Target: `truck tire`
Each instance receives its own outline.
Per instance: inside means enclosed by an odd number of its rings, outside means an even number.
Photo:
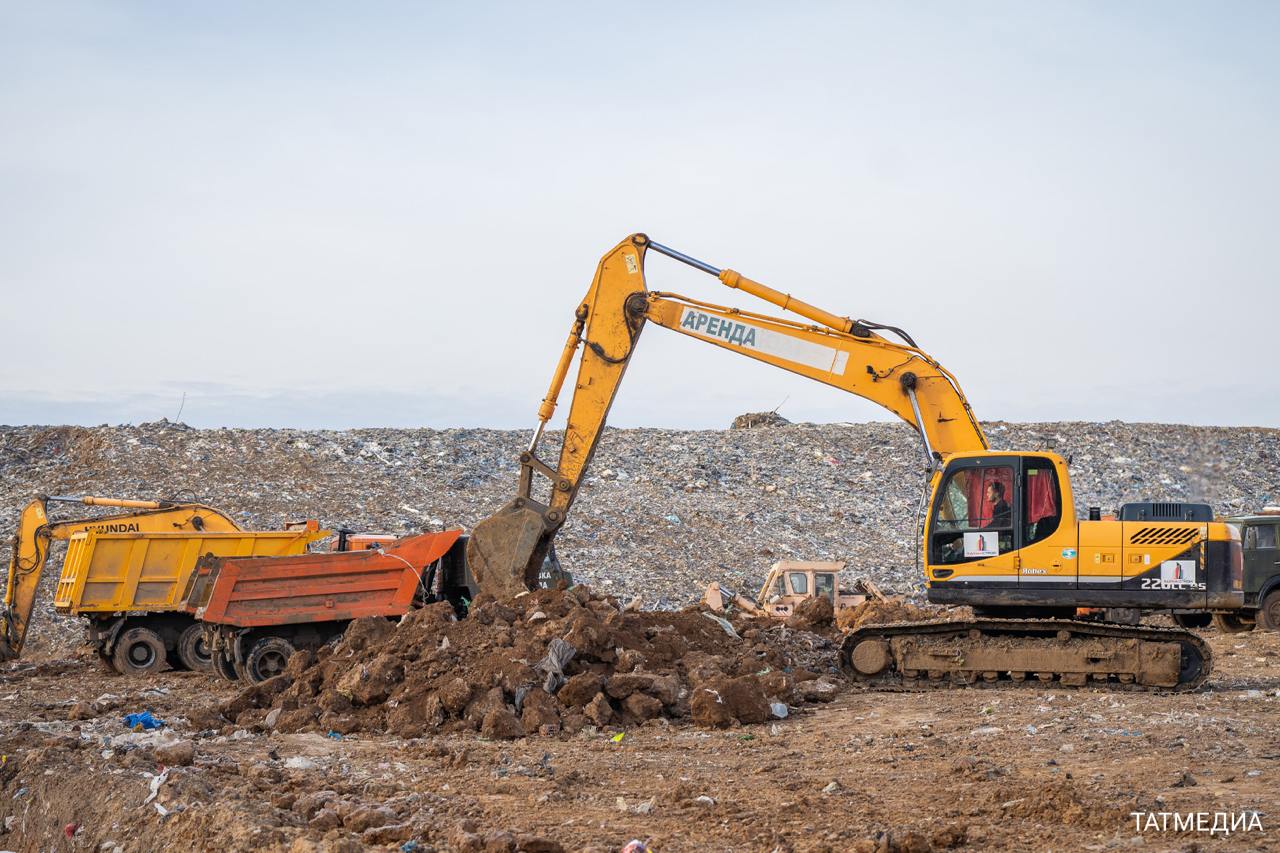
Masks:
[[[1259,626],[1269,631],[1280,631],[1280,589],[1270,591],[1263,600],[1256,614],[1256,620]]]
[[[1188,630],[1203,629],[1210,627],[1213,619],[1213,614],[1206,612],[1198,612],[1196,613],[1176,613],[1172,615],[1172,619],[1178,626]]]
[[[212,667],[215,673],[226,681],[235,682],[239,680],[238,672],[234,662],[226,655],[224,651],[219,651],[212,654]]]
[[[1231,634],[1252,631],[1255,626],[1254,620],[1246,619],[1237,614],[1226,614],[1221,613],[1213,615],[1213,626],[1223,633]]]
[[[157,672],[167,664],[165,644],[159,635],[149,628],[139,626],[124,630],[117,639],[112,655],[112,664],[114,669],[121,674],[140,674]]]
[[[204,626],[198,622],[188,626],[178,637],[176,653],[185,668],[194,671],[207,671],[212,669],[212,657],[204,635]]]
[[[289,659],[295,651],[294,646],[286,639],[276,636],[268,636],[256,641],[246,654],[242,671],[247,681],[255,683],[261,682],[284,672]]]

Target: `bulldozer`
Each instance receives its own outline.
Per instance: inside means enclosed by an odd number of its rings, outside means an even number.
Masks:
[[[1180,608],[1233,611],[1243,604],[1239,532],[1207,515],[1203,505],[1161,502],[1125,506],[1116,520],[1103,520],[1098,512],[1077,519],[1067,460],[1053,451],[993,451],[956,378],[900,327],[837,315],[728,269],[722,269],[636,233],[603,255],[585,297],[579,302],[527,448],[520,455],[516,496],[476,526],[467,547],[467,562],[480,588],[501,598],[530,588],[559,528],[565,523],[604,429],[609,410],[645,327],[651,324],[828,385],[878,404],[908,424],[920,438],[924,479],[917,554],[930,602],[973,606],[974,620],[930,621],[860,629],[845,637],[841,658],[850,676],[868,682],[947,684],[1034,682],[1121,684],[1151,689],[1194,689],[1211,671],[1210,647],[1192,631],[1073,618],[1078,608],[1097,608],[1104,613],[1167,611]],[[669,257],[801,318],[769,316],[646,287],[646,259],[650,252]],[[581,356],[558,459],[550,465],[537,452],[578,349]],[[547,488],[534,491],[535,477],[545,479]]]
[[[886,596],[871,580],[861,577],[848,583],[842,576],[846,561],[814,561],[784,560],[773,563],[757,596],[753,599],[731,591],[717,582],[709,584],[702,597],[702,605],[714,612],[725,612],[733,607],[748,615],[782,619],[789,618],[801,602],[814,597],[825,597],[829,599],[835,612],[854,608],[871,599],[885,600]]]

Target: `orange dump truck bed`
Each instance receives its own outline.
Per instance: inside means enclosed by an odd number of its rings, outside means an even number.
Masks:
[[[461,534],[460,529],[401,538],[377,550],[316,553],[279,557],[203,558],[186,600],[186,608],[205,623],[242,628],[343,621],[368,616],[398,617],[410,610],[426,570],[449,551]]]

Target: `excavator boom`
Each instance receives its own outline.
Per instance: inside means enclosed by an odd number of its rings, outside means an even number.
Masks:
[[[529,447],[520,457],[521,470],[516,498],[476,526],[468,545],[468,564],[482,591],[508,598],[532,586],[557,529],[564,523],[601,436],[610,409],[645,324],[649,322],[855,394],[882,406],[913,426],[921,436],[927,467],[933,467],[947,452],[987,450],[988,443],[955,378],[899,329],[833,314],[729,270],[723,270],[652,241],[642,234],[633,234],[603,256],[587,294],[575,310],[573,325],[538,413],[538,424]],[[645,257],[651,249],[716,277],[727,287],[742,290],[812,322],[808,324],[703,302],[670,293],[648,291],[645,279]],[[536,451],[546,424],[552,417],[572,360],[581,348],[581,358],[558,461],[554,467],[539,459]],[[550,481],[550,496],[539,500],[533,489],[535,473]],[[877,330],[894,331],[903,343],[884,338]]]

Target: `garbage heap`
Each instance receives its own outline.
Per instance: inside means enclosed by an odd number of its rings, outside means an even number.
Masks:
[[[565,590],[538,590],[504,603],[479,595],[461,621],[446,602],[407,613],[398,624],[376,617],[354,621],[336,645],[293,655],[284,674],[249,688],[221,706],[222,716],[243,726],[259,724],[284,731],[388,732],[406,737],[471,730],[493,738],[572,734],[587,726],[624,728],[662,717],[693,722],[702,727],[723,727],[784,717],[795,705],[832,700],[840,688],[834,641],[819,634],[741,622],[736,630],[727,621],[691,608],[679,612],[625,610],[617,599],[580,586]]]

